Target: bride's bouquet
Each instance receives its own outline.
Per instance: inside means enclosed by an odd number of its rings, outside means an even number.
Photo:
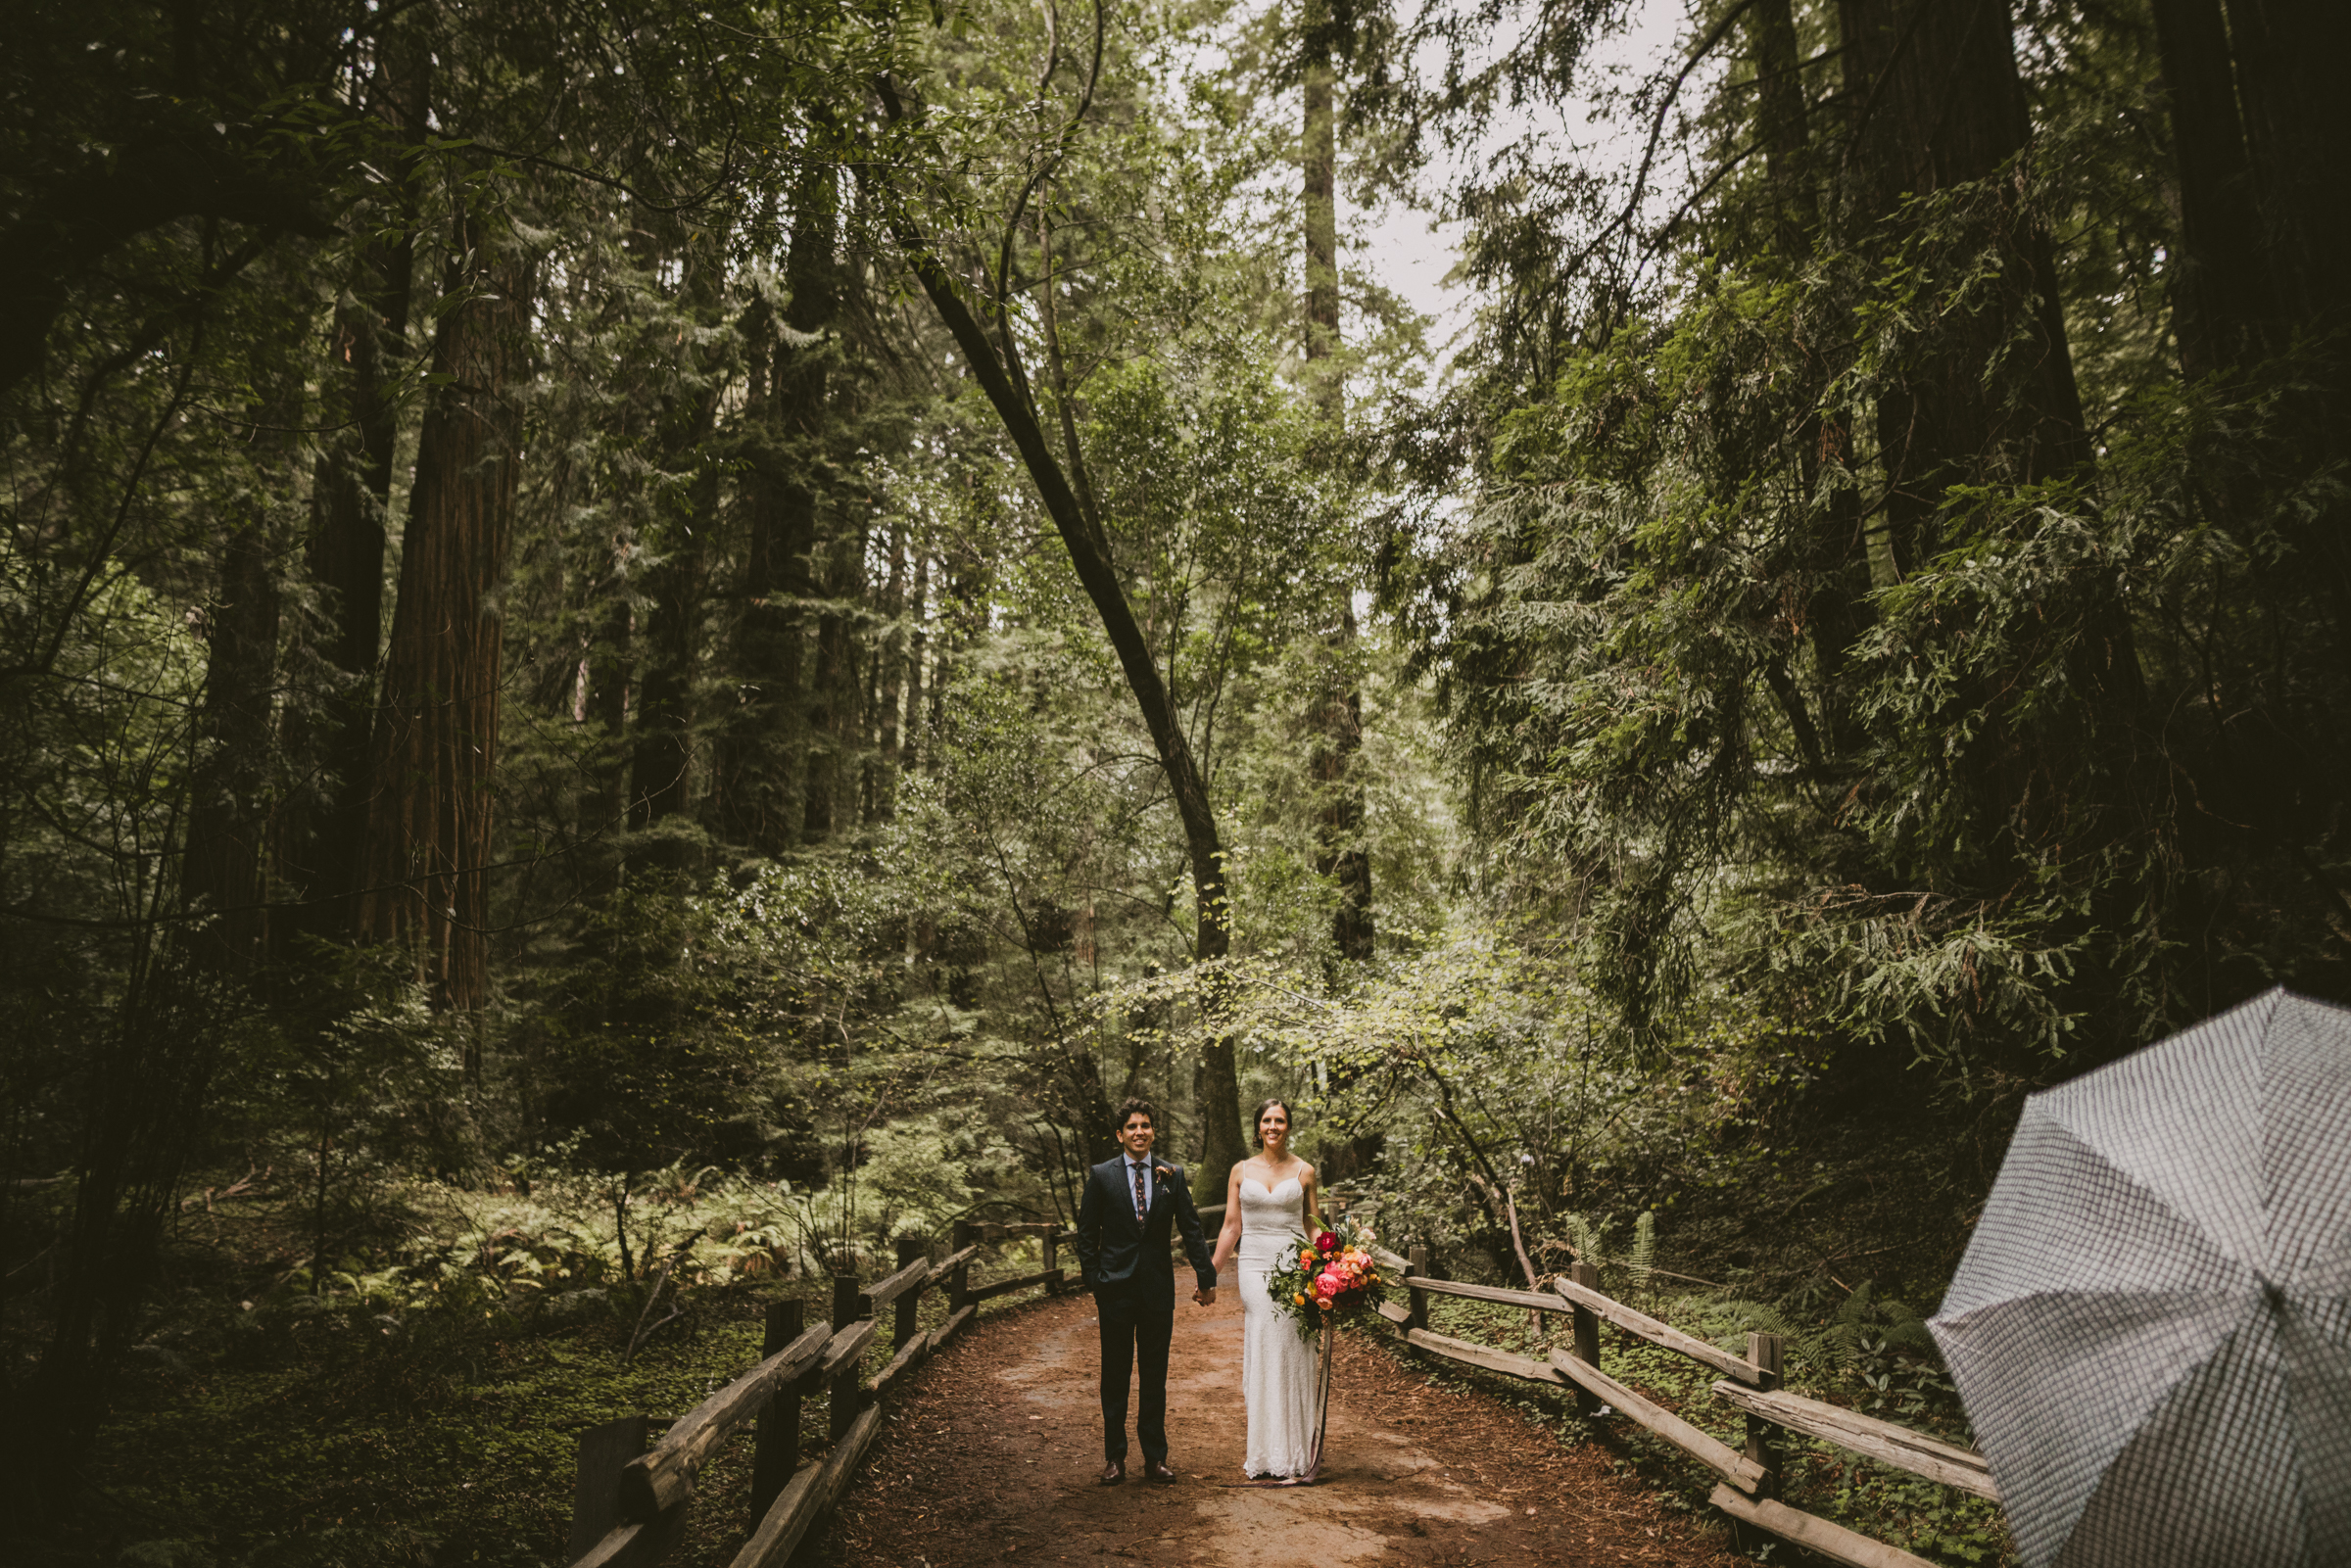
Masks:
[[[1290,1315],[1302,1338],[1313,1338],[1327,1324],[1335,1326],[1369,1313],[1384,1295],[1379,1266],[1370,1250],[1377,1234],[1369,1225],[1344,1218],[1315,1236],[1299,1236],[1282,1263],[1269,1274],[1267,1284],[1274,1307]]]

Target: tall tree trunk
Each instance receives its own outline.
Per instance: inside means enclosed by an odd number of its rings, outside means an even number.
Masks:
[[[1336,205],[1335,70],[1332,62],[1333,28],[1329,0],[1309,0],[1303,21],[1306,61],[1302,92],[1304,117],[1301,150],[1303,191],[1305,302],[1303,343],[1309,393],[1333,432],[1344,425],[1344,379],[1335,357],[1341,343]]]
[[[872,639],[874,587],[868,576],[873,521],[883,503],[860,463],[835,463],[833,453],[845,446],[832,431],[844,430],[865,411],[865,384],[845,367],[830,379],[826,405],[811,415],[811,433],[825,452],[819,468],[829,492],[818,528],[824,563],[818,586],[824,600],[818,619],[818,678],[812,685],[809,837],[816,841],[868,821],[869,804],[863,785],[872,756],[873,680],[878,651]],[[872,319],[863,265],[837,265],[831,248],[816,257],[811,292],[825,312],[825,326]]]
[[[929,608],[931,558],[927,544],[916,542],[912,597],[905,616],[907,629],[905,665],[907,689],[900,776],[929,768],[932,760],[931,726],[927,705],[926,663],[928,648],[927,617]]]
[[[327,633],[321,652],[337,678],[317,716],[313,741],[311,717],[298,710],[289,718],[289,749],[312,752],[322,783],[303,824],[288,834],[292,874],[309,903],[303,926],[323,935],[350,935],[362,875],[372,781],[369,752],[382,633],[386,532],[400,413],[392,395],[405,359],[413,290],[417,206],[414,185],[405,178],[392,192],[391,211],[355,256],[352,279],[334,313],[325,385],[327,408],[343,425],[322,450],[314,482],[307,569],[320,591]],[[426,138],[432,61],[429,51],[404,33],[386,52],[386,100],[411,146]]]
[[[857,506],[854,523],[834,515],[835,534],[821,545],[821,561],[812,561],[815,586],[824,602],[816,617],[815,659],[808,693],[805,833],[807,842],[821,843],[857,813],[853,789],[855,737],[861,726],[859,665],[861,648],[852,608],[865,598],[864,559],[868,541],[865,506]]]
[[[630,853],[631,868],[686,869],[690,838],[659,829],[688,822],[695,785],[695,686],[704,611],[706,543],[719,524],[721,463],[709,448],[716,431],[721,398],[721,349],[690,349],[680,370],[691,388],[669,399],[659,437],[661,465],[666,472],[692,471],[691,482],[662,496],[651,549],[654,559],[645,574],[646,623],[641,635],[638,700],[631,727],[629,829],[636,837]],[[685,302],[698,325],[713,326],[719,318],[727,265],[726,232],[688,239],[671,224],[668,251],[680,260]]]
[[[1878,439],[1892,491],[1887,504],[1897,568],[1913,572],[1943,547],[1941,520],[1950,486],[1997,477],[2031,481],[2068,472],[2085,456],[2081,404],[2067,348],[2049,240],[2016,206],[2012,186],[1952,244],[1997,258],[2000,307],[1949,315],[1912,337],[1878,402]],[[1991,177],[2026,150],[2031,126],[2015,60],[2007,0],[1839,0],[1846,47],[1847,97],[1858,119],[1850,136],[1863,212],[1903,235],[1905,203]],[[2013,368],[2008,384],[1987,384],[1986,367],[1998,362]]]
[[[1362,702],[1356,656],[1359,633],[1351,580],[1342,576],[1327,607],[1321,694],[1310,722],[1317,731],[1309,767],[1320,803],[1318,827],[1318,871],[1338,892],[1332,927],[1333,945],[1342,958],[1359,961],[1372,956],[1375,932],[1370,861],[1364,841],[1365,793],[1360,772]],[[1304,121],[1302,138],[1305,299],[1304,354],[1309,394],[1320,412],[1325,441],[1334,449],[1345,435],[1345,378],[1337,354],[1342,347],[1335,181],[1336,169],[1334,30],[1328,0],[1310,0],[1305,23],[1308,61],[1303,87]]]
[[[876,736],[867,791],[869,824],[893,822],[897,780],[903,771],[900,710],[906,663],[906,624],[907,526],[902,520],[892,525],[890,537],[890,568],[884,598],[885,628],[874,648]]]
[[[2344,195],[2345,168],[2351,166],[2351,120],[2338,102],[2351,63],[2351,9],[2337,0],[2229,0],[2228,15],[2243,119],[2261,215],[2259,241],[2268,255],[2280,304],[2305,330],[2341,325],[2351,310],[2351,202]]]
[[[1809,405],[1798,429],[1796,458],[1801,515],[1793,553],[1807,582],[1804,623],[1815,670],[1817,721],[1791,679],[1782,702],[1799,734],[1809,728],[1817,734],[1814,762],[1841,769],[1864,742],[1851,714],[1847,673],[1848,652],[1866,626],[1865,595],[1870,586],[1857,489],[1838,482],[1823,492],[1823,479],[1851,461],[1851,433],[1843,414],[1821,412],[1822,393],[1839,369],[1815,349],[1802,396]],[[1775,239],[1787,268],[1801,273],[1822,238],[1819,166],[1791,0],[1753,0],[1747,19],[1757,81],[1757,117],[1772,198]],[[1808,341],[1839,340],[1845,333],[1807,332]]]
[[[2229,33],[2219,0],[2151,0],[2171,124],[2180,193],[2180,232],[2175,264],[2174,312],[2183,367],[2191,378],[2265,357],[2277,346],[2276,298],[2261,239],[2261,219],[2232,70]]]
[[[1818,230],[1819,212],[1809,113],[1791,0],[1751,0],[1747,18],[1756,78],[1757,119],[1773,195],[1778,245],[1785,256],[1798,263],[1809,256]]]
[[[927,241],[901,199],[891,216],[891,228],[906,259],[996,412],[1068,549],[1081,586],[1094,605],[1150,734],[1184,832],[1195,894],[1195,962],[1208,963],[1226,957],[1230,943],[1228,891],[1222,841],[1205,783],[1155,661],[1119,580],[1111,545],[1098,516],[1084,508],[1053,452],[1037,409]],[[1204,1122],[1202,1164],[1212,1174],[1228,1168],[1244,1158],[1235,1047],[1211,1017],[1202,1048],[1199,1099]],[[885,108],[893,120],[904,116],[893,87],[881,82]]]
[[[773,308],[763,299],[746,313],[744,328],[752,373],[740,429],[745,471],[742,488],[747,534],[729,665],[736,675],[720,717],[710,804],[715,830],[728,840],[772,854],[796,842],[805,805],[796,766],[799,761],[804,646],[799,611],[805,597],[806,508],[804,495],[795,495],[776,387],[790,367]]]
[[[799,842],[807,825],[809,607],[815,592],[810,558],[817,540],[819,498],[816,482],[828,414],[828,346],[818,340],[835,319],[839,185],[836,171],[813,166],[794,191],[782,329],[766,310],[753,311],[751,352],[766,362],[765,395],[744,416],[750,460],[746,485],[750,530],[733,664],[741,674],[737,704],[728,718],[721,761],[719,827],[727,836],[763,854],[776,854]]]
[[[506,570],[517,484],[522,416],[512,389],[526,368],[534,269],[526,258],[495,241],[486,220],[467,210],[457,218],[433,363],[438,385],[421,433],[379,715],[371,748],[375,788],[369,813],[365,886],[360,897],[359,928],[365,937],[408,943],[439,1005],[462,1011],[478,1009],[487,995],[488,878],[502,683],[503,622],[499,597]]]
[[[271,804],[272,731],[279,609],[266,509],[231,520],[221,552],[218,582],[207,619],[207,677],[198,729],[200,752],[194,769],[183,882],[190,907],[217,913],[189,942],[198,961],[216,974],[240,979],[252,975],[265,960],[270,931],[264,909],[267,861],[264,846]],[[296,427],[299,399],[287,398],[264,415],[277,431]],[[255,439],[281,459],[284,442],[255,432]]]
[[[2093,480],[2049,238],[2023,203],[2031,129],[2006,0],[1841,0],[1861,208],[1880,221],[1880,242],[1928,291],[1880,368],[1877,433],[1895,567],[1904,575],[1925,570],[1985,521],[1983,497],[2056,478]],[[1946,762],[1981,860],[1961,875],[1973,895],[1995,902],[2071,877],[2086,898],[2072,927],[2084,942],[2082,962],[2056,986],[2068,1011],[2095,1021],[2125,1018],[2116,993],[2134,983],[2131,957],[2099,934],[2131,928],[2164,847],[2156,799],[2165,785],[2140,745],[2145,699],[2134,623],[2112,583],[2084,582],[2060,682],[2065,700],[2035,704],[2018,669],[1970,668],[1954,702],[1982,719]],[[2135,838],[2136,876],[2100,863],[2101,854]]]
[[[647,572],[648,622],[644,635],[639,698],[632,728],[630,831],[641,837],[689,813],[694,787],[694,685],[704,594],[704,540],[716,525],[720,487],[719,464],[707,454],[696,455],[714,432],[718,400],[715,389],[695,399],[676,456],[698,464],[681,501],[666,506],[656,561]],[[633,863],[684,869],[686,844],[664,832],[648,844],[632,848]]]
[[[635,641],[634,613],[629,589],[634,544],[616,539],[609,553],[607,575],[592,590],[592,598],[602,600],[603,608],[592,626],[584,658],[586,687],[583,719],[595,728],[588,831],[601,835],[623,826],[628,808],[628,757],[624,746]]]
[[[2310,475],[2351,463],[2351,199],[2345,195],[2345,169],[2351,167],[2351,121],[2338,101],[2351,71],[2351,8],[2336,0],[2229,0],[2228,17],[2253,186],[2260,215],[2258,235],[2277,308],[2284,318],[2278,345],[2298,340],[2305,354],[2287,408],[2296,470]],[[2351,513],[2334,485],[2317,486],[2319,505],[2295,504],[2286,525],[2304,564],[2324,585],[2334,624],[2339,679],[2351,679]]]

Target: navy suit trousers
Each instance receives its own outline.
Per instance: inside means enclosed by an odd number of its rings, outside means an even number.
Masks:
[[[1166,1386],[1174,1320],[1173,1300],[1163,1305],[1154,1299],[1158,1293],[1134,1289],[1128,1282],[1119,1282],[1096,1289],[1101,1354],[1101,1400],[1104,1416],[1106,1460],[1123,1462],[1128,1450],[1127,1430],[1130,1372],[1139,1370],[1140,1399],[1136,1402],[1135,1426],[1145,1463],[1165,1462],[1169,1449],[1166,1427]]]

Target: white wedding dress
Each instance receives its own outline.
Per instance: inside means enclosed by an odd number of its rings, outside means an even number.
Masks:
[[[1317,1341],[1300,1336],[1294,1318],[1276,1311],[1267,1287],[1269,1273],[1296,1244],[1304,1229],[1304,1192],[1297,1177],[1284,1178],[1269,1190],[1255,1176],[1243,1175],[1239,1189],[1243,1228],[1236,1256],[1239,1288],[1244,1308],[1243,1390],[1247,1411],[1247,1439],[1244,1471],[1247,1475],[1304,1476],[1314,1466],[1318,1433],[1316,1387],[1319,1364]]]

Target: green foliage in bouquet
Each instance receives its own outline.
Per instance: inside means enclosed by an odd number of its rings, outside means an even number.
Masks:
[[[1289,1315],[1302,1338],[1314,1338],[1326,1323],[1335,1327],[1369,1313],[1385,1296],[1381,1267],[1371,1250],[1377,1235],[1369,1225],[1343,1218],[1315,1235],[1298,1235],[1281,1264],[1268,1275],[1268,1288],[1275,1307]]]

